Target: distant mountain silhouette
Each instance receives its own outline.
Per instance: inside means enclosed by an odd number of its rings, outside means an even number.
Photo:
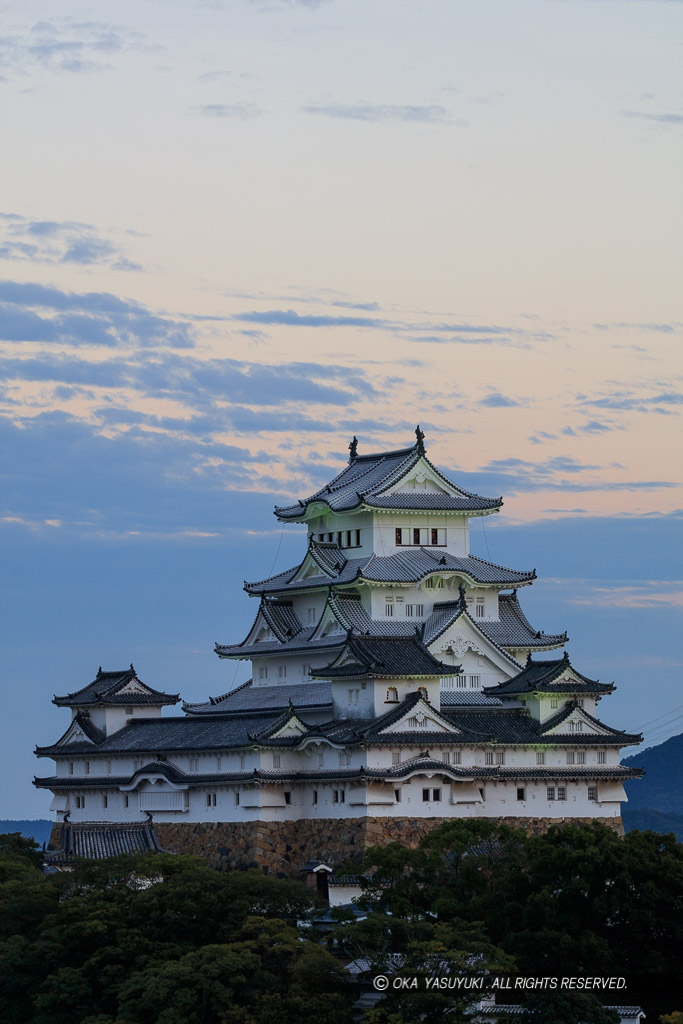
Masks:
[[[622,818],[626,832],[637,830],[644,831],[648,830],[661,833],[673,832],[679,842],[683,842],[683,815],[672,814],[646,809],[631,809],[627,804],[622,806]]]
[[[658,745],[647,749],[624,759],[623,763],[630,766],[642,766],[645,770],[645,775],[642,779],[632,780],[624,783],[628,798],[627,811],[646,810],[675,815],[683,815],[683,734],[673,737]]]
[[[43,842],[47,843],[49,839],[52,826],[52,821],[44,819],[38,819],[36,820],[0,820],[0,834],[20,832],[23,837],[28,838],[33,838],[35,842],[42,846]]]

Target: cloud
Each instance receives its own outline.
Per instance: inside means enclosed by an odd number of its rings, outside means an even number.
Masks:
[[[382,319],[366,317],[299,314],[292,309],[286,310],[251,311],[232,315],[230,319],[240,322],[255,323],[269,325],[279,325],[303,327],[355,327],[392,328],[397,325]]]
[[[123,300],[107,293],[72,293],[37,284],[0,281],[0,339],[8,341],[41,341],[71,345],[101,345],[131,348],[139,346],[167,346],[171,348],[188,348],[194,345],[190,324],[172,317],[154,314],[141,305]]]
[[[14,213],[0,213],[0,259],[17,261],[42,262],[52,264],[78,264],[84,266],[96,265],[118,270],[137,271],[142,269],[140,265],[128,259],[120,245],[100,235],[93,225],[67,221],[63,222],[31,220]]]
[[[307,105],[302,108],[304,112],[325,117],[368,122],[393,122],[416,123],[448,123],[464,125],[464,121],[453,121],[447,109],[440,105],[388,105],[361,103],[357,104],[329,104]]]
[[[667,608],[683,610],[683,582],[672,583],[668,581],[650,580],[636,585],[583,585],[580,592],[566,599],[572,604],[597,606],[603,608],[626,609],[650,609]]]
[[[617,390],[598,397],[591,397],[583,395],[577,396],[578,404],[591,407],[626,411],[653,412],[661,414],[671,414],[674,410],[669,407],[683,406],[683,393],[672,390],[664,390],[648,394]]]
[[[126,50],[143,47],[145,40],[143,33],[123,27],[94,21],[80,22],[67,18],[39,21],[21,32],[0,36],[0,66],[4,70],[0,80],[30,77],[42,71],[57,73],[77,74],[97,72],[110,69],[110,59]]]
[[[683,126],[683,115],[669,112],[661,113],[653,113],[625,110],[619,111],[621,117],[645,120],[664,126]]]
[[[196,114],[202,116],[221,119],[236,119],[245,120],[260,116],[261,110],[253,104],[232,104],[215,103],[201,105],[190,108],[190,113]]]
[[[494,391],[478,402],[480,406],[495,408],[500,408],[517,407],[523,404],[517,400]]]

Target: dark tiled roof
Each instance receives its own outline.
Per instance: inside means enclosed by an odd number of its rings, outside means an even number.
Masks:
[[[177,703],[180,699],[179,695],[173,695],[155,690],[145,684],[137,677],[132,664],[128,670],[102,672],[100,668],[95,679],[85,687],[65,696],[53,698],[53,703],[59,706],[94,705],[167,705]],[[145,693],[119,693],[123,688],[133,681],[144,687]]]
[[[260,610],[267,624],[278,639],[283,642],[296,636],[303,629],[302,624],[294,611],[291,601],[286,601],[262,597]]]
[[[115,753],[139,753],[208,750],[248,747],[253,745],[249,735],[270,717],[274,717],[271,708],[260,712],[253,710],[250,714],[214,717],[175,717],[134,720],[107,738],[97,749],[98,754]],[[69,752],[57,747],[39,749],[38,754],[51,756]]]
[[[441,707],[445,709],[453,707],[459,707],[463,708],[472,707],[488,707],[493,708],[502,706],[502,702],[496,698],[488,697],[478,690],[458,689],[442,689],[440,695]]]
[[[266,709],[270,712],[274,712],[286,709],[290,703],[297,709],[318,710],[316,709],[333,710],[330,682],[307,682],[296,684],[280,684],[273,686],[255,686],[250,679],[241,686],[207,703],[189,705],[184,703],[183,710],[190,715],[225,714]]]
[[[591,781],[608,780],[621,781],[642,776],[643,768],[622,765],[576,766],[544,766],[526,767],[450,765],[430,756],[429,750],[453,745],[447,736],[440,734],[408,734],[400,733],[401,745],[422,747],[424,752],[417,757],[397,765],[378,768],[367,767],[293,770],[289,769],[255,769],[251,772],[211,773],[178,773],[175,781],[189,788],[228,785],[247,785],[261,781],[281,783],[339,781],[344,782],[402,779],[416,772],[448,774],[454,779],[463,781],[476,778],[503,781],[528,780],[582,780]],[[34,778],[35,787],[62,792],[109,789],[132,786],[135,776],[146,773],[142,768],[131,777],[108,776],[80,778],[57,776]],[[394,735],[392,744],[397,746],[397,739]]]
[[[479,626],[488,638],[501,647],[546,649],[558,647],[567,642],[568,637],[566,632],[562,634],[547,634],[532,627],[521,608],[516,591],[511,594],[499,594],[499,622],[485,619],[477,620]]]
[[[525,668],[515,677],[495,686],[485,688],[488,695],[508,695],[537,692],[554,693],[583,693],[598,694],[609,693],[614,690],[614,684],[603,684],[582,675],[570,663],[568,655],[565,651],[563,658],[550,660],[533,660],[530,654]],[[579,681],[562,682],[561,678],[569,670],[577,677]]]
[[[424,450],[419,443],[412,447],[395,451],[355,456],[337,477],[310,497],[292,506],[275,508],[275,515],[282,520],[299,519],[304,515],[309,504],[320,502],[337,512],[353,510],[361,506],[427,510],[442,509],[457,511],[472,511],[495,510],[502,504],[502,499],[484,498],[460,488],[446,477],[424,457]],[[455,491],[454,496],[433,492],[413,491],[398,495],[385,495],[386,490],[399,482],[422,458],[447,486]]]
[[[536,578],[535,570],[514,570],[489,562],[474,555],[458,557],[442,550],[417,547],[398,550],[394,554],[383,556],[373,555],[345,560],[336,544],[323,545],[313,540],[309,546],[309,553],[313,553],[317,548],[324,547],[335,550],[334,559],[341,559],[341,568],[337,569],[330,563],[327,571],[300,579],[295,579],[303,563],[267,579],[253,583],[245,582],[244,589],[250,593],[276,593],[334,585],[348,585],[360,579],[375,582],[417,583],[439,572],[458,573],[471,583],[486,585],[518,586],[530,583]]]
[[[567,641],[567,634],[550,635],[534,630],[524,615],[515,592],[509,595],[505,594],[499,596],[499,621],[473,617],[466,611],[469,621],[495,646],[507,654],[507,648],[518,649],[557,647],[563,644]],[[425,643],[432,644],[451,625],[455,622],[464,611],[461,600],[456,600],[436,602],[425,624]]]
[[[447,665],[434,658],[414,632],[412,637],[380,636],[359,636],[349,631],[343,650],[331,664],[323,668],[311,669],[311,675],[318,678],[356,678],[368,676],[377,677],[429,677],[450,676],[457,672],[458,666]]]
[[[215,651],[219,656],[224,658],[237,657],[243,659],[250,659],[254,657],[271,653],[295,653],[304,651],[309,654],[315,654],[320,647],[323,651],[343,646],[345,639],[344,633],[331,634],[317,639],[311,643],[317,627],[306,627],[294,637],[284,642],[278,640],[264,641],[248,644],[244,641],[238,644],[228,645],[215,643]]]
[[[47,863],[64,863],[79,857],[99,860],[126,854],[153,853],[163,852],[152,824],[130,825],[119,825],[104,823],[73,824],[68,822],[63,824],[60,835],[60,847],[58,851],[48,853],[46,857]]]

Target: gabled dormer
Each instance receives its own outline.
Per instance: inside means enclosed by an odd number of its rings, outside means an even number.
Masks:
[[[64,696],[54,696],[53,703],[60,707],[71,707],[74,720],[80,711],[87,711],[91,722],[107,736],[135,718],[160,717],[162,706],[173,705],[180,701],[179,695],[156,690],[140,680],[132,664],[129,669],[118,671],[104,671],[100,667],[94,680],[81,689]]]
[[[281,521],[303,522],[332,513],[343,514],[362,511],[397,510],[421,513],[446,512],[462,516],[489,514],[498,511],[502,504],[502,498],[486,498],[464,490],[442,473],[427,459],[423,433],[418,425],[416,432],[416,443],[409,448],[365,455],[358,453],[358,443],[356,439],[350,445],[349,463],[331,482],[311,496],[292,506],[276,507],[275,514]]]
[[[344,645],[328,666],[311,670],[311,677],[331,680],[334,703],[338,712],[349,717],[363,717],[367,715],[383,715],[388,706],[398,703],[411,691],[419,687],[426,701],[438,708],[440,701],[440,681],[459,667],[443,664],[429,652],[416,631],[410,636],[359,636],[349,628]]]
[[[572,703],[592,714],[601,697],[615,691],[614,683],[604,684],[585,676],[572,666],[567,651],[561,659],[545,660],[535,660],[529,655],[524,669],[512,678],[498,685],[486,688],[486,695],[501,699],[504,703],[523,704],[537,721],[544,722],[556,715]]]
[[[611,743],[621,746],[641,743],[643,734],[628,734],[607,725],[588,713],[574,700],[540,725],[539,734],[544,738],[552,738],[554,742],[563,741],[575,743]]]

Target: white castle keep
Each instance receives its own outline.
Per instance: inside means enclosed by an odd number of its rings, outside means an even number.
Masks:
[[[254,623],[242,642],[215,646],[219,658],[251,661],[251,680],[204,704],[183,704],[183,716],[161,714],[181,698],[151,688],[134,671],[99,671],[93,682],[53,702],[71,709],[72,720],[60,740],[35,752],[56,762],[55,774],[35,779],[35,785],[52,791],[57,821],[112,837],[164,825],[183,824],[192,829],[219,823],[288,823],[290,836],[310,822],[409,822],[425,826],[451,818],[478,817],[511,820],[609,819],[618,826],[624,780],[641,772],[620,765],[620,748],[642,740],[603,723],[596,704],[615,687],[582,675],[562,652],[568,635],[543,633],[529,624],[518,594],[536,580],[535,572],[505,568],[469,553],[469,520],[498,513],[503,501],[468,493],[440,472],[426,457],[423,433],[417,427],[415,444],[402,450],[362,455],[354,437],[347,466],[328,485],[295,505],[274,509],[279,521],[306,525],[307,545],[301,564],[244,588],[259,603]]]

